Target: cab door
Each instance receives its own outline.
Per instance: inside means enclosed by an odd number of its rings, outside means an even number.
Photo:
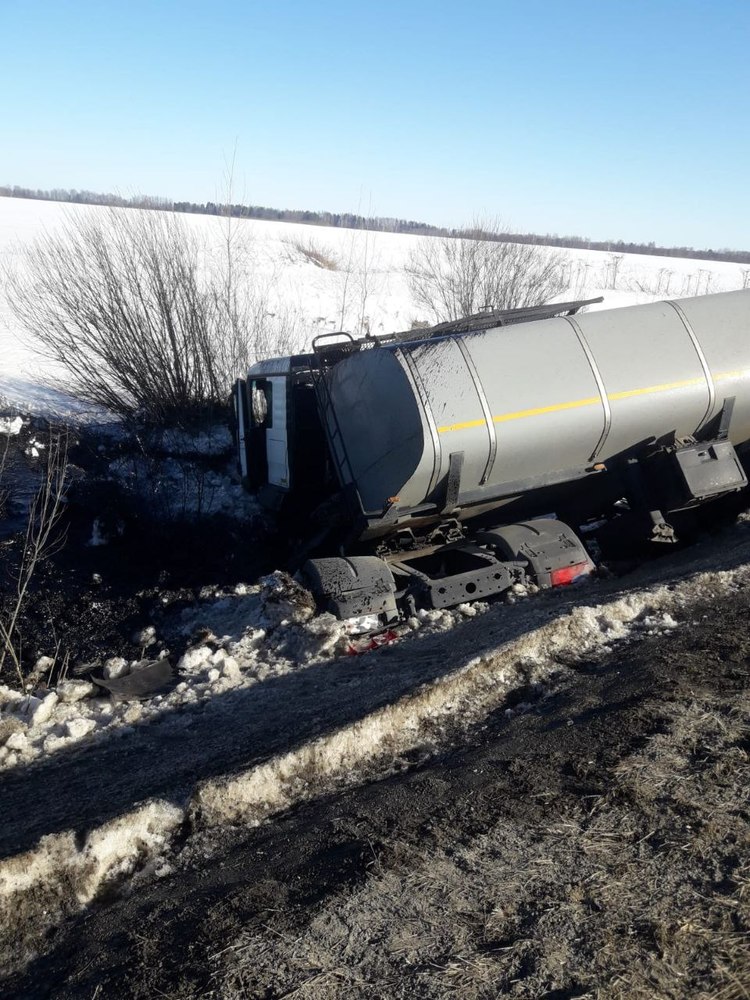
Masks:
[[[272,376],[265,380],[267,404],[266,431],[266,449],[269,484],[276,486],[285,490],[289,490],[289,469],[287,420],[288,410],[287,387],[288,381],[285,376]]]

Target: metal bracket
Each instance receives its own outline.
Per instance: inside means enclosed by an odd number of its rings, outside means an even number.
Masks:
[[[695,436],[698,441],[708,442],[713,441],[723,441],[727,440],[730,428],[736,397],[724,398],[721,408],[716,415],[697,432]]]

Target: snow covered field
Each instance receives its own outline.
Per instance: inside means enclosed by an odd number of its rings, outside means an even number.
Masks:
[[[295,317],[303,347],[318,333],[341,329],[378,334],[407,330],[415,322],[429,319],[414,303],[403,271],[410,253],[421,238],[408,235],[357,231],[242,219],[232,224],[248,248],[254,283],[268,301],[269,312],[281,310]],[[558,296],[558,301],[604,295],[604,303],[592,308],[610,308],[676,297],[743,288],[745,266],[729,263],[635,255],[617,255],[599,251],[565,250],[567,289]],[[0,281],[0,398],[24,411],[85,412],[86,408],[40,386],[59,374],[39,357],[12,315]],[[18,250],[43,233],[58,230],[68,215],[105,212],[102,208],[0,197],[0,268],[18,266]],[[223,221],[214,217],[183,215],[179,218],[202,238],[209,253],[219,253],[226,234]],[[332,265],[322,267],[316,256]]]

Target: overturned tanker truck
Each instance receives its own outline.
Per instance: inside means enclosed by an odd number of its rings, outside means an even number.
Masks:
[[[529,579],[541,587],[563,585],[591,572],[594,564],[582,540],[592,529],[664,543],[672,542],[700,509],[704,516],[721,508],[720,498],[746,489],[750,439],[750,290],[583,313],[579,309],[593,300],[494,313],[384,339],[330,333],[314,339],[311,353],[260,361],[235,385],[232,400],[238,460],[243,479],[295,540],[298,573],[321,607],[343,618],[376,614],[383,625],[419,608],[441,608],[500,593]]]

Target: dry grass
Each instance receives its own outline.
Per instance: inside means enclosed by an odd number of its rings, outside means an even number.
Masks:
[[[277,996],[296,996],[312,1000],[389,996],[483,1000],[497,997],[536,998],[555,992],[582,1000],[745,1000],[750,997],[750,824],[748,817],[750,699],[746,692],[737,698],[697,696],[665,706],[666,726],[638,750],[611,767],[605,795],[551,804],[552,819],[536,825],[505,821],[456,850],[430,843],[397,845],[391,865],[372,863],[363,882],[326,900],[293,938],[250,928],[222,956],[215,969],[222,997],[257,996],[272,975]]]

